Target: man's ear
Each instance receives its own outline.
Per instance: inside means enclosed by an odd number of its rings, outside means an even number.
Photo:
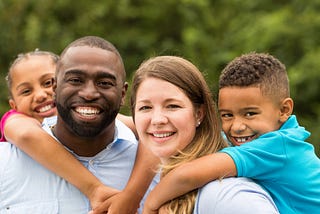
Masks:
[[[128,82],[125,82],[122,88],[122,96],[121,94],[122,98],[121,101],[121,105],[122,107],[125,103],[127,90],[128,90]]]
[[[12,109],[17,110],[17,107],[15,101],[13,99],[9,99],[9,104],[11,108]]]
[[[54,92],[55,92],[55,91],[57,87],[57,83],[56,78],[52,78],[52,83],[53,81],[52,88]]]
[[[281,102],[280,111],[280,122],[283,123],[290,117],[293,111],[294,102],[293,102],[292,98],[286,98]]]

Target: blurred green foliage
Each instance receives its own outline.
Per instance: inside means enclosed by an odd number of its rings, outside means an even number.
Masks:
[[[0,60],[0,89],[0,114],[4,113],[9,107],[7,103],[7,91],[4,79],[10,63],[18,53],[30,51],[36,48],[43,50],[49,50],[59,54],[68,43],[79,37],[87,35],[94,35],[103,37],[115,44],[124,58],[129,83],[134,71],[143,60],[152,56],[170,54],[183,56],[190,60],[203,71],[214,93],[217,92],[217,82],[220,71],[233,58],[247,52],[267,52],[279,58],[287,67],[291,83],[292,96],[295,101],[295,113],[298,117],[301,124],[313,133],[309,141],[315,145],[318,156],[320,151],[318,137],[320,133],[320,74],[319,70],[320,66],[320,1],[312,0],[307,2],[294,0],[288,1],[280,0],[276,1],[234,0],[164,0],[160,1],[148,0],[121,0],[113,1],[97,0],[93,1],[83,0],[74,1],[70,0],[1,0],[0,5]],[[129,108],[125,107],[122,112],[129,114]]]

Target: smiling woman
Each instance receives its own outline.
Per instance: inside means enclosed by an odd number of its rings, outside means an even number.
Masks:
[[[146,145],[154,154],[160,158],[162,163],[160,173],[161,179],[165,179],[171,171],[183,164],[206,155],[214,153],[227,146],[221,135],[221,129],[217,112],[210,90],[201,72],[190,62],[180,57],[172,56],[160,56],[144,61],[133,76],[131,106],[140,142]],[[267,213],[278,213],[269,195],[259,186],[250,180],[242,178],[229,178],[222,181],[211,182],[203,187],[189,192],[169,202],[164,208],[169,213],[247,213],[253,209],[258,212],[262,209]],[[158,187],[158,193],[151,192],[146,201],[144,208],[145,213],[152,213],[159,208],[164,201]],[[248,203],[242,203],[244,198],[251,202],[249,207]],[[160,188],[162,193],[169,192]],[[185,184],[181,182],[177,186]]]

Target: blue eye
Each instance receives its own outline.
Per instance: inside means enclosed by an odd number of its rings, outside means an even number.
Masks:
[[[137,109],[140,111],[144,111],[150,109],[152,108],[149,106],[142,106]]]
[[[176,108],[180,108],[180,106],[175,104],[171,104],[166,107],[168,108],[172,108],[172,109]]]

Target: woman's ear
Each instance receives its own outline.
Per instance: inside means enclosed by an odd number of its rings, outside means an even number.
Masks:
[[[283,123],[290,117],[293,111],[294,102],[293,102],[292,98],[286,98],[281,102],[280,111],[280,122]]]
[[[15,101],[13,99],[9,99],[9,104],[11,108],[12,109],[17,110],[17,107]]]
[[[200,105],[198,109],[197,107],[196,114],[196,121],[197,127],[200,125],[203,120],[204,116],[205,116],[204,113],[205,115],[204,110],[204,105]]]

